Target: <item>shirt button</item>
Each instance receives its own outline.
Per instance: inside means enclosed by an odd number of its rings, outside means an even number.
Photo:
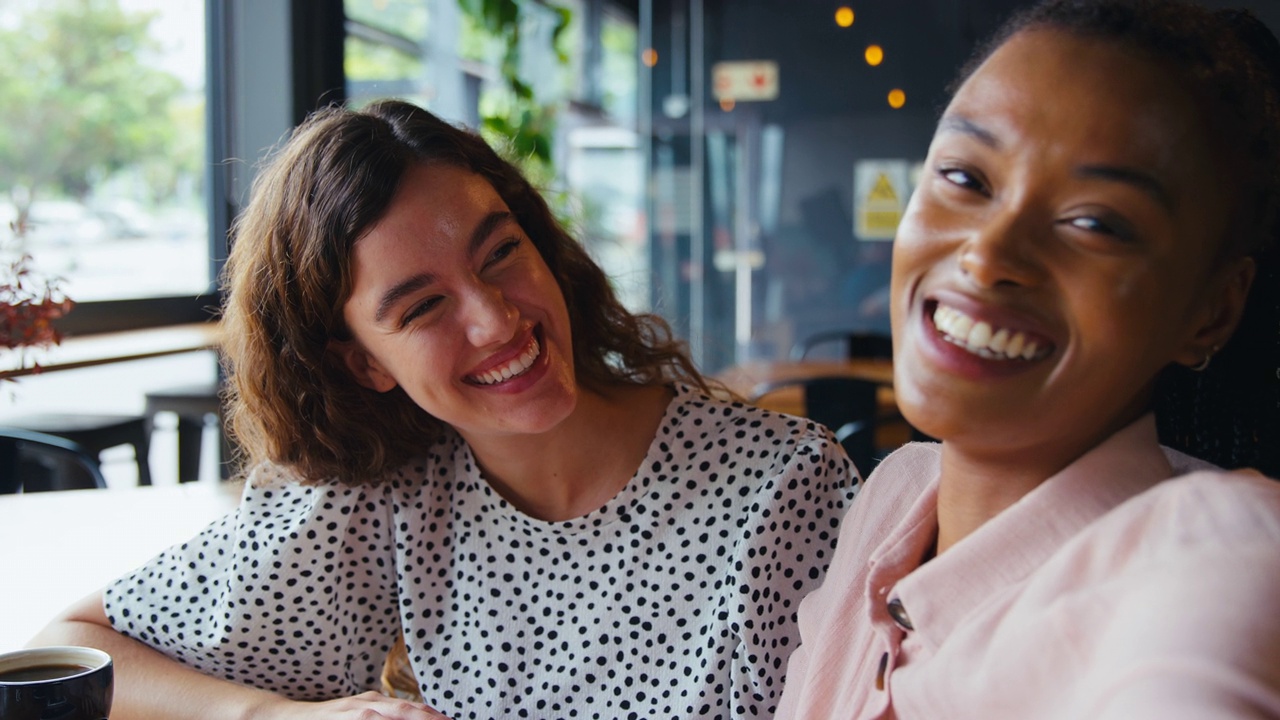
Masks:
[[[887,611],[896,624],[905,630],[910,631],[915,630],[900,599],[894,597],[887,604]]]

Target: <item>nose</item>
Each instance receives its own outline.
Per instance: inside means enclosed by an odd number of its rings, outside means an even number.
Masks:
[[[1000,286],[1030,286],[1036,282],[1040,274],[1037,256],[1037,237],[1032,222],[1015,208],[994,212],[970,232],[960,248],[959,266],[963,274],[976,285],[983,288],[992,288]]]
[[[504,343],[513,337],[518,326],[519,310],[508,301],[500,288],[486,283],[480,283],[467,293],[463,302],[463,324],[469,342],[476,347],[485,347]]]

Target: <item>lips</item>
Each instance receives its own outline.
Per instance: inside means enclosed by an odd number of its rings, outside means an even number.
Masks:
[[[944,340],[984,359],[1003,361],[1022,360],[1026,361],[1037,360],[1050,354],[1053,349],[1052,343],[1043,338],[1035,337],[1021,330],[995,326],[988,322],[976,319],[954,307],[938,303],[933,312],[933,323]]]
[[[487,386],[494,385],[522,375],[533,367],[541,352],[541,347],[536,337],[530,335],[529,342],[522,352],[506,362],[482,372],[467,376],[466,380],[474,385]]]

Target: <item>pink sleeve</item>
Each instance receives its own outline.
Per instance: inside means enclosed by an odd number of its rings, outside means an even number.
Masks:
[[[1270,480],[1244,480],[1239,474],[1207,473],[1201,482],[1192,482],[1175,504],[1159,507],[1152,520],[1167,527],[1168,546],[1153,554],[1149,566],[1134,568],[1108,590],[1115,607],[1101,627],[1095,665],[1081,684],[1092,688],[1092,707],[1085,708],[1085,716],[1107,720],[1125,718],[1280,718],[1280,611],[1280,506]],[[1236,485],[1232,494],[1213,491],[1228,482]]]

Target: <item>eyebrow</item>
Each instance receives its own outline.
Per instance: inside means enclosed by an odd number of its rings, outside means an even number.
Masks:
[[[992,132],[963,116],[957,115],[946,115],[938,123],[938,131],[946,130],[961,133],[973,137],[983,144],[995,149],[999,149],[1001,145],[999,141]]]
[[[1106,165],[1082,165],[1075,170],[1075,176],[1087,179],[1100,179],[1127,184],[1137,188],[1149,195],[1169,211],[1173,213],[1174,207],[1173,199],[1163,184],[1150,174],[1129,167]],[[995,134],[978,124],[961,115],[948,115],[939,120],[939,130],[946,130],[967,135],[994,149],[1000,149],[1001,145]]]
[[[480,248],[488,237],[500,226],[514,218],[511,212],[505,210],[491,212],[485,216],[472,232],[468,245],[467,251],[469,256],[473,256]]]
[[[390,288],[381,296],[374,317],[376,323],[383,322],[394,306],[405,297],[423,288],[435,281],[435,275],[430,273],[419,273],[405,279]],[[495,229],[514,218],[512,213],[504,210],[489,213],[474,227],[467,244],[467,253],[469,257],[476,253]]]
[[[1097,178],[1127,184],[1137,188],[1149,195],[1170,212],[1174,211],[1175,205],[1172,197],[1164,186],[1152,175],[1132,168],[1103,165],[1085,165],[1077,168],[1075,174],[1083,178]]]

